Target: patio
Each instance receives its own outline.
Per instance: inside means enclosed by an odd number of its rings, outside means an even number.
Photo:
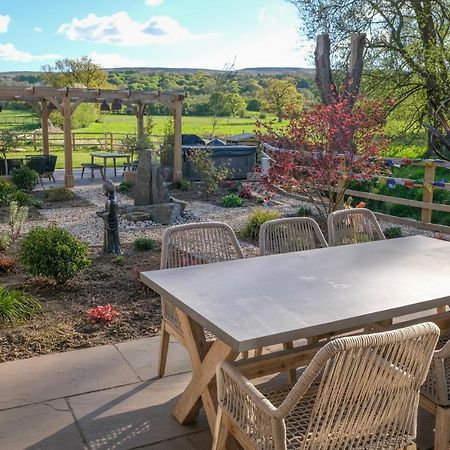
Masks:
[[[64,448],[68,450],[97,449],[130,449],[141,448],[157,450],[205,450],[211,448],[211,438],[203,411],[194,425],[181,426],[170,414],[177,398],[183,391],[190,379],[190,363],[186,352],[180,344],[173,342],[169,352],[166,375],[162,380],[156,377],[159,337],[155,337],[57,354],[0,364],[0,384],[2,388],[2,396],[0,404],[0,446],[1,450],[36,449],[53,450]],[[420,409],[419,417],[418,450],[428,450],[433,448],[433,418]]]

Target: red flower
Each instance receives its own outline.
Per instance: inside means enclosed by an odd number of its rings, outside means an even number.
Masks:
[[[112,321],[114,316],[119,315],[118,311],[113,308],[110,303],[104,306],[97,306],[87,311],[89,318],[92,322],[101,323],[108,323]]]

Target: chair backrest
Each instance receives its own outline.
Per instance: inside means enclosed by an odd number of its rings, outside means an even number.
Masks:
[[[424,323],[405,328],[381,333],[340,338],[326,344],[315,356],[277,411],[278,417],[286,418],[302,397],[308,399],[308,392],[312,386],[316,386],[317,393],[313,401],[305,440],[297,448],[305,450],[324,450],[352,448],[402,448],[409,443],[404,441],[406,435],[414,440],[416,433],[416,422],[420,387],[425,380],[440,331],[434,323]]]
[[[51,173],[53,173],[56,167],[57,155],[45,155],[46,157],[46,172]]]
[[[330,246],[352,244],[386,239],[376,218],[373,212],[364,208],[355,208],[336,211],[328,215],[328,242]]]
[[[227,224],[216,222],[208,222],[206,223],[198,223],[179,225],[167,228],[164,233],[162,241],[161,264],[161,269],[180,267],[226,261],[244,258],[243,254],[233,230]]]
[[[39,175],[43,175],[47,170],[47,160],[45,157],[41,156],[33,156],[28,158],[27,159],[27,166],[31,169],[36,171]]]
[[[261,256],[265,255],[285,253],[314,249],[318,247],[327,247],[328,245],[316,221],[311,218],[305,217],[295,217],[293,218],[287,218],[271,220],[266,222],[261,225],[259,235],[259,252]]]

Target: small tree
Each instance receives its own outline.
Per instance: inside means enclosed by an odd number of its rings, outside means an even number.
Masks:
[[[195,171],[199,174],[203,182],[203,188],[205,195],[208,195],[216,192],[219,188],[219,183],[228,177],[229,172],[227,168],[223,166],[217,168],[214,163],[213,159],[210,152],[203,149],[195,149],[190,152],[188,159],[193,166]]]
[[[349,183],[355,180],[362,181],[370,179],[381,171],[382,167],[377,157],[389,145],[383,134],[383,127],[388,103],[360,97],[351,108],[349,99],[336,96],[330,105],[314,104],[293,118],[285,128],[275,128],[271,125],[260,125],[262,141],[280,149],[270,152],[273,162],[265,181],[269,188],[280,187],[289,191],[306,195],[316,208],[323,220],[342,203]]]
[[[7,153],[12,152],[16,147],[16,139],[12,132],[8,130],[0,130],[0,152],[4,158],[5,172],[6,176],[8,174]]]

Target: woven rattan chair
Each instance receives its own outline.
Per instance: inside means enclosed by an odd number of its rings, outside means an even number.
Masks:
[[[380,333],[339,338],[328,343],[318,351],[295,385],[260,391],[244,377],[234,364],[224,363],[217,369],[218,395],[219,406],[213,446],[214,450],[223,449],[229,431],[245,449],[272,450],[294,449],[298,450],[391,449],[415,448],[416,424],[420,388],[426,377],[432,356],[439,334],[439,329],[434,323],[425,323],[406,328]]]
[[[442,334],[437,345],[437,349],[434,354],[428,376],[421,390],[421,406],[428,411],[436,416],[435,437],[434,450],[448,450],[450,438],[450,329]]]
[[[160,268],[165,269],[212,263],[244,258],[242,250],[232,229],[228,225],[217,222],[208,222],[173,226],[166,229],[162,241],[161,263]],[[183,336],[176,309],[170,302],[162,298],[162,315],[160,348],[158,373],[160,377],[164,376],[170,337],[171,335],[183,344]],[[210,333],[204,332],[208,342],[212,342],[215,338]]]
[[[286,218],[267,221],[261,226],[259,236],[259,251],[260,255],[265,255],[286,253],[314,249],[320,247],[329,247],[316,221],[307,217],[295,217],[293,218]]]
[[[330,246],[334,246],[367,242],[375,240],[384,240],[386,239],[380,226],[373,212],[364,208],[355,208],[336,211],[332,213],[328,216],[328,241]]]

